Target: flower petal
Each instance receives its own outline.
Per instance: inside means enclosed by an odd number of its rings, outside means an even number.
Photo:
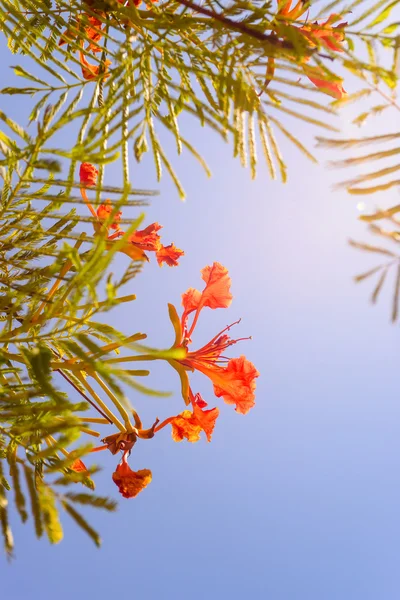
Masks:
[[[189,315],[193,311],[197,309],[200,304],[202,296],[202,293],[198,290],[194,288],[189,288],[182,296],[182,303],[184,310],[184,314]]]
[[[202,429],[197,419],[191,411],[185,410],[174,418],[171,422],[172,430],[172,437],[174,441],[179,442],[186,438],[190,442],[196,442],[200,440],[200,434]]]
[[[202,293],[194,288],[189,288],[182,296],[182,304],[184,308],[181,321],[183,330],[185,330],[188,317],[193,311],[197,311],[192,324],[191,331],[194,329],[199,313],[203,307],[208,307],[213,309],[220,308],[227,308],[231,303],[233,298],[230,289],[231,281],[227,269],[217,262],[214,262],[213,265],[205,267],[201,272],[203,281],[205,281],[206,285]]]
[[[237,413],[246,414],[255,404],[255,390],[256,386],[255,379],[260,375],[254,365],[243,356],[240,357],[229,360],[227,367],[223,368],[218,366],[206,367],[198,362],[196,368],[210,378],[214,385],[214,392],[217,397],[222,397],[227,404],[232,404],[236,405],[235,409]]]
[[[216,421],[219,415],[219,410],[217,407],[207,410],[203,410],[196,402],[193,406],[193,413],[196,418],[198,423],[203,431],[205,432],[208,442],[210,442],[215,427]]]
[[[228,273],[228,270],[218,262],[214,262],[212,266],[208,266],[201,270],[202,278],[206,282],[206,286],[202,294],[201,305],[209,307],[213,309],[220,308],[225,308],[229,307],[232,301],[233,297],[230,291],[231,280]]]

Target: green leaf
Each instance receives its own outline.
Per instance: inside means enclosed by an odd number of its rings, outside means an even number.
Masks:
[[[47,87],[47,83],[44,81],[38,78],[27,71],[21,66],[11,66],[11,68],[14,69],[15,76],[16,75],[24,78],[35,82]]]
[[[108,511],[113,512],[117,509],[117,504],[115,501],[105,497],[94,496],[89,494],[69,492],[65,494],[65,497],[72,501],[83,505],[87,505],[98,508],[104,509]]]
[[[72,518],[75,522],[82,530],[86,532],[93,541],[98,548],[101,544],[101,539],[98,533],[91,527],[80,513],[70,504],[66,501],[62,499],[62,505],[65,510]]]
[[[32,470],[28,466],[24,465],[24,470],[25,478],[29,494],[30,500],[31,510],[34,520],[36,535],[39,538],[41,538],[43,534],[43,530],[42,517],[39,498],[37,491],[33,474]]]
[[[189,392],[189,379],[186,368],[178,362],[174,360],[168,360],[169,364],[176,370],[180,378],[181,384],[181,391],[182,397],[186,405],[190,405]]]
[[[38,487],[38,496],[43,519],[44,528],[51,544],[58,544],[63,538],[63,530],[59,518],[55,500],[55,495],[52,489],[43,482]]]

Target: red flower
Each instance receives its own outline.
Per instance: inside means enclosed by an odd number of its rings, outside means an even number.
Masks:
[[[143,469],[136,472],[131,469],[127,461],[126,454],[124,454],[122,459],[112,476],[113,481],[118,487],[119,491],[124,498],[132,498],[137,496],[152,480],[152,475],[151,471],[147,469]]]

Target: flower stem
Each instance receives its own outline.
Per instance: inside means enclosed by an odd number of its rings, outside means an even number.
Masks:
[[[125,408],[122,404],[101,378],[95,371],[92,376],[102,388],[103,390],[114,404],[120,413],[124,421],[126,430],[130,432],[133,432],[133,427],[130,421],[129,414]]]
[[[160,430],[173,421],[173,419],[177,418],[174,416],[173,416],[171,417],[170,417],[161,422],[159,425],[154,428],[154,433],[158,432]]]
[[[96,220],[97,222],[97,214],[89,200],[87,196],[86,191],[83,187],[79,190],[81,191],[81,195],[88,208],[92,215]]]

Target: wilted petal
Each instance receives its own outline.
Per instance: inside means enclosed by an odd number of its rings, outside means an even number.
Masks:
[[[131,469],[126,461],[123,460],[117,467],[116,471],[113,473],[112,478],[114,482],[118,487],[120,492],[124,498],[132,498],[137,496],[152,480],[152,474],[150,470],[146,469],[140,470],[136,472]]]
[[[156,256],[159,266],[163,266],[162,265],[164,261],[170,267],[174,266],[178,266],[178,261],[180,257],[184,255],[184,251],[179,249],[172,243],[167,246],[161,245],[161,248],[157,252]]]

